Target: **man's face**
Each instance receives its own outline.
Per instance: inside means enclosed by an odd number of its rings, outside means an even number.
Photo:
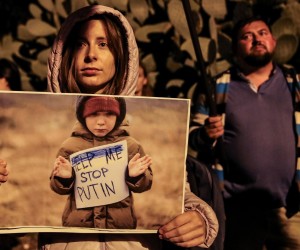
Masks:
[[[238,35],[236,51],[236,55],[238,59],[243,61],[250,65],[255,67],[259,66],[263,66],[269,63],[272,59],[275,49],[276,45],[276,41],[270,31],[267,25],[262,21],[255,21],[245,25],[240,31]]]

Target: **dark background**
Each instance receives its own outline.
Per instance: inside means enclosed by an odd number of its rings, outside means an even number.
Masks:
[[[114,0],[110,1],[96,0],[67,0],[63,2],[59,0],[15,0],[5,1],[1,0],[0,5],[1,26],[0,31],[0,57],[6,57],[15,61],[22,71],[23,90],[45,91],[47,70],[46,63],[50,48],[57,32],[68,14],[77,9],[86,5],[98,3],[116,8],[128,18],[135,32],[142,60],[146,65],[149,75],[150,85],[154,88],[154,96],[165,97],[191,97],[193,90],[192,86],[199,81],[200,74],[195,62],[195,58],[184,11],[180,0]],[[274,34],[278,41],[278,48],[275,58],[278,62],[291,65],[299,69],[298,46],[300,23],[298,16],[300,9],[300,1],[268,0],[253,1],[247,0],[234,1],[216,0],[212,1],[206,0],[190,0],[203,55],[208,73],[213,76],[227,69],[231,63],[231,39],[230,34],[233,24],[242,17],[253,14],[267,16],[272,26]]]
[[[126,16],[132,25],[136,35],[142,61],[146,65],[150,83],[154,90],[154,95],[160,97],[178,97],[191,98],[195,84],[199,82],[201,74],[196,64],[185,15],[180,0],[50,0],[0,0],[0,57],[11,59],[19,66],[22,76],[23,89],[31,91],[46,91],[47,59],[55,36],[68,14],[77,9],[86,5],[98,3],[116,8]],[[267,17],[271,23],[273,32],[278,44],[275,58],[277,62],[294,66],[298,72],[300,69],[298,44],[300,31],[300,3],[296,0],[196,0],[190,0],[197,31],[200,41],[206,68],[209,75],[213,76],[227,69],[231,64],[232,59],[231,50],[231,29],[236,21],[248,15],[257,14]],[[25,234],[21,235],[0,236],[0,250],[8,249],[19,250],[27,249],[32,250],[37,248],[37,234]]]

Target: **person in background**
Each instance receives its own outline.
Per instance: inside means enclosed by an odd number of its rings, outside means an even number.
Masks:
[[[149,85],[148,82],[148,76],[145,65],[140,61],[139,64],[139,73],[138,78],[137,85],[135,93],[136,96],[153,96],[153,91]]]
[[[11,61],[7,59],[3,58],[4,59],[0,59],[0,90],[13,91],[20,91],[22,90],[20,73],[17,65]]]
[[[63,24],[53,45],[48,64],[48,91],[53,92],[100,94],[121,95],[134,95],[137,85],[139,61],[138,49],[132,28],[125,17],[117,10],[102,5],[92,5],[80,9],[70,15]],[[210,206],[191,192],[188,183],[185,190],[185,212],[179,215],[158,230],[158,235],[144,234],[63,234],[40,234],[40,248],[45,250],[94,249],[128,249],[132,250],[153,249],[157,250],[162,249],[162,239],[183,247],[191,247],[195,246],[208,247],[213,243],[218,231],[218,222],[215,214]]]
[[[7,168],[7,162],[5,160],[1,159],[0,160],[0,186],[1,184],[1,183],[5,183],[8,179],[9,172]]]
[[[190,146],[199,152],[199,158],[202,152],[216,147],[216,140],[222,137],[223,153],[219,161],[223,167],[223,178],[224,189],[223,193],[226,217],[225,250],[285,250],[289,249],[300,250],[299,185],[300,169],[299,162],[299,132],[297,128],[299,121],[299,96],[300,84],[299,79],[294,70],[277,65],[273,60],[273,56],[276,46],[276,41],[267,22],[261,17],[251,17],[237,23],[233,31],[232,42],[235,59],[235,65],[216,79],[215,96],[219,116],[209,116],[209,111],[205,103],[205,97],[200,95],[193,117],[193,125],[190,130]],[[216,169],[221,170],[219,165]]]

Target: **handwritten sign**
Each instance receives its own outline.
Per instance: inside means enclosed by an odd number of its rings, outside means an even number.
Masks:
[[[77,208],[81,208],[92,207],[110,204],[120,201],[129,196],[129,192],[128,187],[125,181],[125,174],[128,163],[127,142],[125,140],[120,142],[92,148],[74,153],[69,157],[76,175],[75,187],[74,189]]]

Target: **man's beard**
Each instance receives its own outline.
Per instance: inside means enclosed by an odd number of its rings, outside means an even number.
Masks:
[[[258,55],[250,54],[244,57],[244,61],[249,65],[255,67],[261,67],[266,65],[271,62],[273,57],[273,53],[266,52],[266,53],[262,55]]]

